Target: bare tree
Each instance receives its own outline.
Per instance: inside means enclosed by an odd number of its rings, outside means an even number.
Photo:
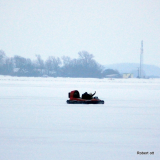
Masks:
[[[36,68],[40,69],[44,69],[44,62],[41,57],[40,55],[36,55],[37,60],[36,61]]]
[[[51,56],[46,60],[45,64],[45,68],[50,72],[48,73],[54,75],[52,74],[57,75],[58,75],[58,70],[59,72],[61,62],[60,58],[57,58],[53,56]]]
[[[92,61],[94,57],[91,53],[90,55],[87,51],[80,51],[79,53],[78,51],[79,57],[79,58],[83,60],[83,62],[87,63],[85,64],[90,63],[90,61]]]
[[[0,50],[0,66],[4,66],[3,65],[5,62],[6,55],[4,51],[2,50]]]

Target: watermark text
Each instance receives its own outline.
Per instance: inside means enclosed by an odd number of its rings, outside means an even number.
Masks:
[[[154,154],[153,150],[152,152],[145,151],[147,152],[141,151],[137,151],[137,155],[154,155]]]

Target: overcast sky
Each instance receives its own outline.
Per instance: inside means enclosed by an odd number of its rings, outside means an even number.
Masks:
[[[73,58],[78,58],[78,52],[83,50],[87,51],[95,56],[95,60],[102,64],[108,64],[128,62],[131,63],[139,63],[141,40],[144,42],[144,64],[153,64],[160,67],[160,0],[74,0],[24,0],[26,1],[18,0],[0,0],[0,50],[4,51],[8,57],[18,55],[29,58],[34,59],[36,54],[40,54],[43,59],[45,59],[49,56],[63,57],[63,55],[72,57]]]

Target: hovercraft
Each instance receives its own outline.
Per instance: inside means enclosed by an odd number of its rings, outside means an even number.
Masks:
[[[81,98],[78,90],[74,90],[68,93],[69,100],[65,101],[69,104],[104,104],[104,101],[99,99],[98,97],[92,97],[94,96],[96,92],[93,94],[88,94],[86,91],[84,94],[83,93]]]

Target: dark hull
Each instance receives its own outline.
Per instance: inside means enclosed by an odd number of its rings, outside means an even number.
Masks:
[[[69,104],[104,104],[104,101],[102,100],[93,101],[91,100],[80,101],[76,100],[67,100],[66,102]]]

